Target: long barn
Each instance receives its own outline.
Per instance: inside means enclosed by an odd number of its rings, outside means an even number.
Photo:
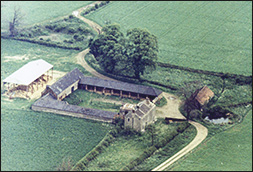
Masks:
[[[114,95],[124,97],[128,97],[138,99],[148,99],[153,100],[161,95],[162,91],[152,87],[116,81],[106,80],[98,78],[85,76],[76,68],[68,73],[52,85],[47,85],[46,89],[42,93],[42,97],[38,100],[32,105],[32,109],[36,111],[42,111],[56,113],[58,114],[90,119],[107,122],[112,122],[114,117],[117,113],[112,112],[86,108],[67,104],[68,103],[60,100],[62,100],[77,89],[83,89],[89,91],[107,95]]]
[[[158,89],[148,86],[133,84],[118,81],[106,80],[100,78],[84,76],[76,67],[75,69],[68,73],[63,77],[52,85],[51,86],[47,86],[47,89],[43,92],[42,96],[50,92],[57,100],[61,100],[63,99],[77,89],[82,89],[93,92],[106,95],[114,95],[122,97],[127,97],[137,99],[146,99],[147,97],[151,100],[152,100],[161,95],[162,91]]]

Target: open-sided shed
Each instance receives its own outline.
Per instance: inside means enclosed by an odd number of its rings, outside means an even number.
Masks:
[[[3,86],[7,91],[7,93],[11,94],[15,94],[16,91],[23,92],[27,96],[29,92],[33,93],[36,89],[38,90],[39,85],[42,84],[42,85],[47,83],[49,79],[53,77],[53,65],[49,64],[49,63],[42,59],[38,59],[30,62],[26,64],[19,69],[3,80]],[[52,68],[51,77],[49,72]]]

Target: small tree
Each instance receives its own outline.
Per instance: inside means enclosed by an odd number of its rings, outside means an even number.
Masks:
[[[18,32],[18,27],[20,26],[21,22],[22,21],[24,16],[21,12],[21,9],[16,7],[15,5],[14,10],[14,15],[12,21],[9,22],[9,26],[10,36],[15,36]]]
[[[151,139],[151,146],[155,145],[154,144],[154,142],[158,134],[157,135],[157,130],[155,126],[153,125],[155,124],[150,124],[146,126],[145,129],[145,130],[147,134]]]

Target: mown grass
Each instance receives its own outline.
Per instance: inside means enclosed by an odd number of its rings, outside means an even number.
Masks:
[[[251,68],[252,64],[252,32],[251,28],[252,22],[252,2],[227,2],[209,2],[197,1],[193,2],[153,1],[140,1],[136,2],[124,1],[115,1],[107,5],[107,6],[85,16],[103,26],[110,21],[110,23],[119,23],[124,34],[127,29],[138,27],[146,28],[152,33],[157,36],[159,45],[159,56],[158,61],[198,69],[220,72],[226,72],[238,74],[248,75],[252,74]]]
[[[119,108],[125,103],[134,103],[134,104],[139,102],[140,101],[126,98],[122,98],[115,96],[111,96],[101,95],[96,93],[90,92],[83,90],[79,89],[77,90],[65,98],[64,101],[66,101],[70,104],[72,104],[82,106],[86,108],[92,108],[96,109],[107,110],[115,112],[119,112]],[[100,101],[102,99],[106,101],[111,101],[109,100],[117,101],[122,104],[119,104]]]
[[[201,171],[238,171],[236,170],[245,171],[252,171],[252,144],[248,144],[252,141],[252,110],[250,110],[241,124],[239,124],[229,129],[214,136],[210,139],[206,141],[201,145],[192,153],[188,155],[184,159],[180,160],[171,166],[164,171],[193,171],[197,169]]]

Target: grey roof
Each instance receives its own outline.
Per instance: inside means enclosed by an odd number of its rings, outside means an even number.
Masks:
[[[99,117],[113,119],[113,118],[116,113],[114,112],[100,110],[96,109],[86,108],[79,106],[67,104],[65,101],[62,101],[56,100],[50,93],[46,95],[37,100],[33,105],[34,106],[42,107],[47,108],[72,112],[84,114],[86,115]]]
[[[145,113],[147,113],[150,109],[150,107],[149,107],[144,104],[143,103],[140,107],[140,110],[144,112]]]
[[[51,88],[52,91],[57,95],[58,95],[63,91],[69,87],[71,85],[77,81],[81,79],[79,78],[83,76],[83,72],[82,74],[76,67],[75,69],[65,75],[60,79],[53,84],[53,85],[47,87]]]
[[[82,72],[80,72],[76,67],[75,69],[68,73],[52,85],[48,87],[57,95],[58,95],[67,88],[71,85],[78,80],[80,79],[79,84],[89,85],[99,87],[107,88],[112,89],[125,91],[129,92],[136,93],[153,96],[159,96],[162,92],[161,90],[148,86],[133,84],[128,83],[124,82],[108,80],[92,77],[84,76]]]
[[[96,86],[96,87],[100,87],[112,89],[119,90],[136,93],[153,96],[159,96],[162,92],[161,90],[147,86],[140,85],[117,81],[107,80],[102,79],[93,77],[82,76],[80,82],[79,82],[80,84]]]

